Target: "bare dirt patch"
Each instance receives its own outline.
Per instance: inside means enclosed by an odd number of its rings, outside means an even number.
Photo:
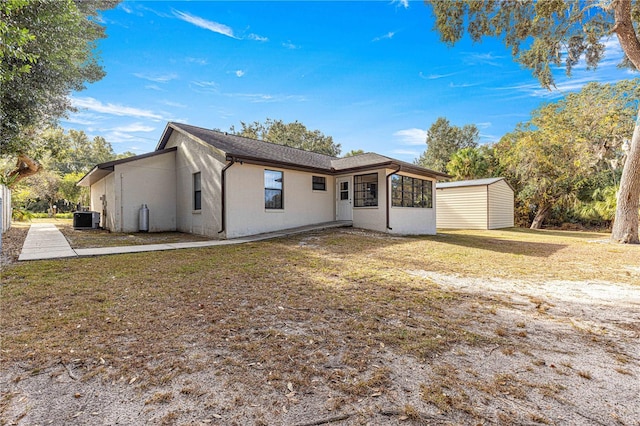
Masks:
[[[231,424],[578,424],[637,425],[640,414],[637,385],[640,374],[638,255],[637,247],[593,245],[594,236],[580,233],[454,232],[427,238],[399,238],[358,230],[341,229],[237,246],[54,261],[39,261],[9,266],[3,275],[0,305],[2,325],[0,418],[3,424]]]
[[[111,232],[107,230],[98,229],[78,230],[74,229],[71,221],[56,223],[56,227],[61,231],[73,249],[84,248],[110,247],[140,245],[159,244],[167,244],[185,242],[208,241],[209,238],[192,234],[177,232],[147,232],[125,233]]]

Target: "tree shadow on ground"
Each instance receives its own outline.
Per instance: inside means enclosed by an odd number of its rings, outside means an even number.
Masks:
[[[504,232],[513,232],[516,236],[521,234],[534,235],[553,236],[571,238],[575,238],[583,240],[606,240],[610,238],[610,233],[582,231],[569,231],[545,229],[534,230],[527,228],[510,228],[508,229],[503,229]]]
[[[548,257],[567,247],[569,244],[548,243],[520,240],[522,239],[509,239],[493,237],[487,235],[467,234],[463,235],[459,234],[450,234],[446,232],[439,232],[436,237],[427,237],[446,244],[451,244],[481,250],[486,250],[501,253],[535,257]]]

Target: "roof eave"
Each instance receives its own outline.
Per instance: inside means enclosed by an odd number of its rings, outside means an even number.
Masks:
[[[175,128],[172,122],[168,122],[156,147],[155,150],[156,151],[164,149],[172,133]]]
[[[331,169],[322,168],[320,167],[306,166],[292,163],[266,159],[262,158],[243,155],[239,155],[231,153],[226,153],[226,161],[234,161],[238,163],[245,163],[255,165],[269,166],[299,171],[314,172],[327,175],[335,174]]]

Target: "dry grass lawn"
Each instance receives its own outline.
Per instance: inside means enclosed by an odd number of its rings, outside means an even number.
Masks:
[[[519,230],[446,232],[433,237],[403,238],[352,229],[341,229],[235,246],[22,263],[3,268],[0,305],[2,327],[0,424],[42,424],[51,419],[57,424],[327,424],[442,424],[496,423],[513,424],[568,423],[636,424],[638,411],[626,400],[604,412],[590,410],[589,402],[572,401],[573,395],[596,391],[603,378],[595,360],[572,357],[581,350],[611,359],[610,369],[619,389],[639,379],[638,324],[612,324],[619,319],[611,314],[608,332],[599,332],[595,323],[608,321],[597,315],[584,317],[544,294],[511,298],[506,293],[460,289],[437,278],[469,282],[535,282],[612,283],[634,293],[640,289],[640,248],[605,243],[603,234]],[[569,345],[557,350],[554,345],[563,340]]]

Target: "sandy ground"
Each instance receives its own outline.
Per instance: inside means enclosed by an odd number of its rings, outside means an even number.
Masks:
[[[82,379],[82,365],[49,365],[34,373],[19,365],[0,373],[0,386],[3,392],[2,424],[35,425],[230,424],[282,424],[287,425],[350,424],[493,424],[640,425],[640,287],[607,282],[552,281],[542,282],[471,278],[440,274],[432,271],[412,270],[407,272],[463,294],[465,302],[456,307],[471,315],[470,328],[484,334],[495,333],[502,342],[491,346],[457,347],[425,363],[382,347],[378,348],[378,365],[390,369],[394,384],[379,392],[345,403],[338,394],[319,383],[304,394],[293,388],[267,393],[245,388],[242,378],[227,377],[212,363],[211,368],[194,374],[184,373],[164,388],[144,388],[127,379],[106,382],[98,378]],[[256,365],[256,375],[265,375]]]

